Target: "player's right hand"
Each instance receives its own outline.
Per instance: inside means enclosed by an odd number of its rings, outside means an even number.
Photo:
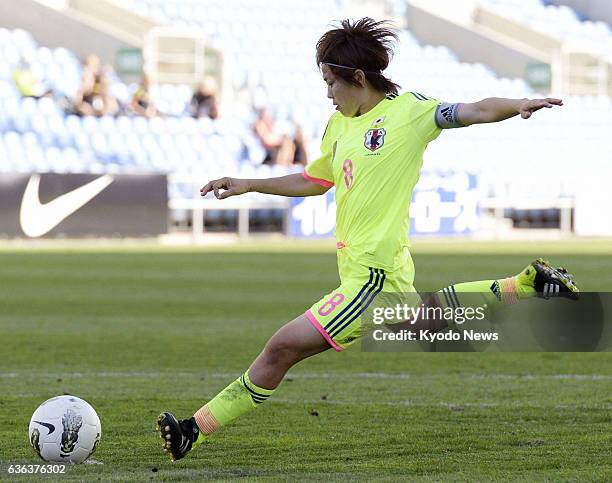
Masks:
[[[524,119],[529,119],[533,113],[543,108],[551,108],[554,106],[563,106],[563,102],[561,99],[553,98],[546,98],[544,99],[526,99],[521,102],[519,109],[520,116]]]
[[[225,199],[232,196],[243,194],[249,191],[248,181],[244,179],[224,177],[216,180],[209,181],[200,191],[202,197],[206,196],[210,191],[214,191],[214,196],[218,199]],[[219,190],[225,190],[222,192]]]

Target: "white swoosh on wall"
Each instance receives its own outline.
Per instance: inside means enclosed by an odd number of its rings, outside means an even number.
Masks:
[[[47,233],[69,216],[90,201],[113,182],[113,177],[109,175],[104,175],[82,186],[62,195],[44,204],[40,203],[39,192],[40,176],[34,173],[30,178],[24,192],[20,210],[20,222],[23,232],[30,237],[39,237]]]

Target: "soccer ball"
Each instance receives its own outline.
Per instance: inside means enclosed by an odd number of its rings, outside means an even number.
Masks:
[[[32,415],[29,426],[29,440],[31,445],[40,457],[47,462],[69,463],[76,464],[84,462],[95,450],[100,440],[101,434],[101,425],[98,415],[91,405],[82,399],[71,395],[65,395],[49,399],[41,404]]]

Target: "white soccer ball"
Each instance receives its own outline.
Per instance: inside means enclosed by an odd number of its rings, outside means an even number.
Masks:
[[[71,395],[65,395],[49,399],[41,404],[33,414],[29,426],[29,440],[31,445],[40,457],[47,462],[68,463],[76,464],[84,462],[95,450],[101,438],[101,425],[98,415],[91,405],[82,399]]]

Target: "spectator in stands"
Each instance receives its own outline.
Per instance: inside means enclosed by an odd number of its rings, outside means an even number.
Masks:
[[[309,162],[308,155],[308,150],[307,139],[301,126],[296,125],[295,130],[295,136],[293,142],[294,151],[293,158],[293,164],[298,164],[306,166]]]
[[[26,59],[22,58],[19,63],[13,74],[14,81],[19,91],[23,97],[32,97],[37,99],[52,93],[52,90],[45,86],[43,82],[35,77],[32,71],[29,63]]]
[[[111,94],[111,82],[113,70],[111,66],[109,65],[104,67],[99,79],[99,97],[101,101],[98,105],[94,106],[96,109],[95,115],[99,116],[108,115],[118,115],[120,110],[119,104],[116,98]]]
[[[257,118],[253,125],[254,131],[266,151],[266,156],[264,160],[264,164],[277,164],[287,166],[293,164],[293,158],[294,150],[293,143],[290,137],[277,131],[274,120],[266,107],[259,109]]]
[[[94,54],[89,54],[86,58],[83,66],[82,83],[85,87],[93,87],[94,82],[96,77],[100,74],[100,64],[101,62],[98,56]]]
[[[277,128],[273,119],[268,109],[264,107],[258,110],[258,117],[253,126],[255,133],[266,151],[266,156],[264,160],[264,164],[276,164],[286,166],[290,166],[294,164],[307,164],[308,160],[306,139],[302,129],[299,125],[294,126],[295,136],[292,137],[286,134],[281,134]]]
[[[215,79],[211,77],[206,77],[203,82],[200,83],[194,92],[190,102],[190,110],[193,117],[196,118],[207,117],[214,120],[219,117],[217,85]]]
[[[110,88],[112,67],[107,65],[103,69],[99,70],[99,59],[95,56],[89,56],[85,63],[80,87],[75,98],[74,105],[74,109],[77,114],[86,116],[91,115],[95,116],[114,115],[118,113],[119,107],[117,100],[111,95]]]
[[[84,116],[93,115],[93,109],[91,105],[93,100],[94,93],[98,90],[99,86],[97,85],[100,72],[100,59],[97,55],[89,54],[85,59],[83,66],[83,73],[81,77],[81,83],[74,99],[74,109],[76,113]]]
[[[149,91],[150,81],[147,74],[143,73],[142,81],[140,85],[134,93],[130,103],[131,110],[136,114],[150,118],[160,114],[151,100]]]

